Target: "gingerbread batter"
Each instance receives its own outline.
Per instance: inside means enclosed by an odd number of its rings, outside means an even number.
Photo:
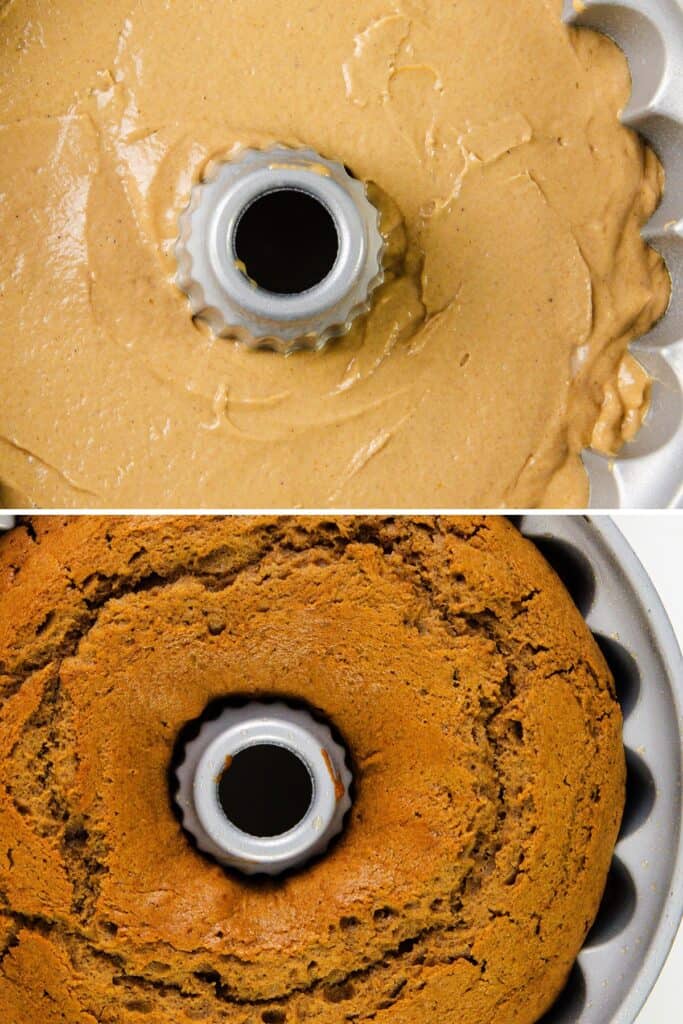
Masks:
[[[0,407],[0,469],[5,504],[21,500],[43,506],[476,506],[585,505],[589,486],[578,453],[589,443],[611,453],[636,432],[648,405],[648,382],[625,354],[629,340],[648,329],[668,305],[669,280],[661,260],[638,236],[662,194],[662,171],[655,157],[617,120],[631,89],[626,60],[612,43],[591,31],[569,29],[560,21],[560,0],[459,0],[350,0],[346,3],[266,0],[80,3],[75,0],[13,0],[0,6],[0,333],[3,379]],[[273,142],[306,146],[349,166],[381,208],[388,242],[386,278],[367,320],[317,353],[253,352],[192,320],[186,296],[174,284],[177,219],[210,159]]]

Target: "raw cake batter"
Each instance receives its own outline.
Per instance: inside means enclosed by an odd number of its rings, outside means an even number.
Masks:
[[[424,0],[349,0],[345,3],[265,0],[79,3],[74,0],[13,0],[0,6],[0,334],[3,380],[0,408],[0,470],[5,504],[24,500],[42,506],[476,506],[585,505],[589,488],[578,454],[589,443],[611,453],[637,431],[647,407],[649,382],[625,349],[664,312],[670,291],[665,267],[638,235],[662,194],[662,171],[655,157],[617,120],[631,89],[627,63],[613,43],[590,31],[569,29],[560,21],[560,0]],[[252,352],[192,320],[186,296],[174,285],[177,219],[208,162],[244,146],[305,145],[348,166],[379,204],[388,241],[386,275],[368,319],[317,353]]]

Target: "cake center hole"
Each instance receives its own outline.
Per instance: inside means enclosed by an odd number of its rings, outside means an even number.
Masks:
[[[230,822],[244,832],[257,837],[273,837],[287,832],[302,820],[309,808],[313,797],[313,782],[308,768],[298,756],[285,747],[275,744],[255,744],[240,751],[227,761],[218,783],[218,797],[223,810]]]
[[[294,294],[303,292],[317,285],[329,274],[336,260],[339,246],[338,232],[333,218],[323,203],[307,191],[291,188],[281,188],[263,193],[251,202],[241,215],[235,231],[234,248],[236,257],[244,266],[247,276],[260,288],[275,294]]]

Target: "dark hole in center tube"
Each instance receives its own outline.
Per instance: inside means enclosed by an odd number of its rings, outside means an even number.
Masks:
[[[256,837],[273,837],[287,832],[301,821],[310,807],[313,795],[313,785],[309,770],[297,755],[277,744],[257,744],[240,750],[227,762],[218,782],[219,801],[228,819],[242,831]]]
[[[282,188],[263,193],[252,201],[243,212],[237,224],[234,239],[235,257],[244,264],[246,275],[260,288],[276,294],[294,294],[303,292],[320,283],[330,272],[337,258],[339,243],[337,229],[333,218],[327,209],[316,197],[305,191],[291,188]]]

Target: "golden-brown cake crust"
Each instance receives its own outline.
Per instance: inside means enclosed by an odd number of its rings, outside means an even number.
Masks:
[[[597,911],[621,817],[625,776],[620,714],[609,671],[583,620],[552,570],[507,521],[498,517],[422,518],[36,518],[0,539],[0,1007],[6,1024],[189,1024],[198,1020],[234,1024],[334,1024],[343,1021],[533,1024],[556,997]],[[214,698],[232,694],[297,698],[319,708],[342,732],[352,756],[357,794],[345,833],[325,858],[286,879],[251,882],[228,873],[193,849],[172,813],[167,774],[177,733]]]

